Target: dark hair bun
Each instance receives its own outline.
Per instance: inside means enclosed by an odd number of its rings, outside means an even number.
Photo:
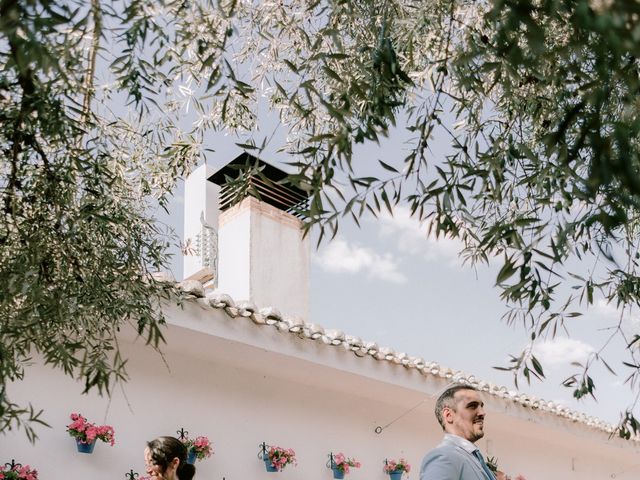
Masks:
[[[195,475],[196,470],[194,466],[190,464],[186,463],[180,463],[177,469],[176,473],[179,480],[191,480]]]

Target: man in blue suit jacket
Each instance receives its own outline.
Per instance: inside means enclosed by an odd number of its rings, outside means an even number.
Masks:
[[[426,455],[421,464],[420,480],[497,480],[488,467],[475,443],[484,436],[484,404],[479,393],[475,388],[464,385],[456,385],[445,390],[437,400],[435,411],[436,417],[445,432],[444,438],[440,444]]]

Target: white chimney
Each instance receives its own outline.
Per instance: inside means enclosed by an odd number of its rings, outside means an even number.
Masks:
[[[205,283],[211,281],[216,284],[217,256],[217,233],[219,211],[218,202],[220,187],[207,179],[213,174],[213,169],[205,164],[197,168],[187,179],[185,183],[184,206],[184,247],[186,253],[183,257],[183,278],[188,279],[194,279]]]
[[[207,173],[208,182],[218,189],[201,188],[200,176],[197,181],[194,197],[199,197],[198,191],[204,192],[209,209],[202,207],[198,209],[207,212],[215,209],[217,221],[213,225],[217,231],[218,249],[216,291],[229,294],[236,301],[249,300],[259,307],[275,307],[286,315],[309,319],[309,277],[310,249],[309,238],[303,238],[302,221],[295,216],[296,210],[306,202],[306,195],[300,190],[286,183],[287,173],[245,153],[241,155],[213,174]],[[247,176],[241,184],[227,185],[227,178],[237,178],[242,168],[257,162],[261,170],[260,175]],[[191,176],[185,186],[185,239],[187,232],[187,215],[194,217],[194,212],[189,212],[188,199],[193,195],[189,191]],[[185,278],[187,261],[185,257]]]

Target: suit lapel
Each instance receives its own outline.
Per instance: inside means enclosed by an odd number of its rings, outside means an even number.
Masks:
[[[465,464],[467,468],[473,471],[475,480],[496,480],[492,478],[487,478],[486,474],[474,456],[459,445],[451,444],[453,446],[459,451],[465,460]],[[465,475],[459,480],[473,480],[466,475]]]

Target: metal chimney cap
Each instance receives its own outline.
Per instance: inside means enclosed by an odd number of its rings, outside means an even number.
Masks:
[[[288,173],[246,152],[245,151],[208,178],[211,182],[221,186],[220,199],[220,210],[224,211],[248,196],[252,196],[279,209],[300,217],[302,211],[307,210],[308,193],[287,181]],[[260,169],[259,173],[247,176],[241,185],[230,181],[237,179],[254,167]]]

